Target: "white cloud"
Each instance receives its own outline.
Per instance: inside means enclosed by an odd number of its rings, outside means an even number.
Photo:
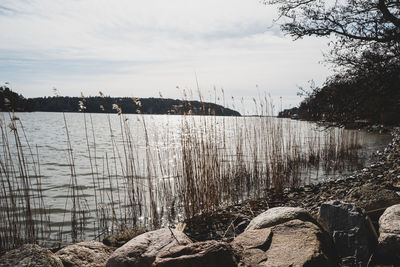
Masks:
[[[317,63],[322,59],[321,49],[325,49],[326,40],[309,39],[293,42],[280,34],[276,26],[270,28],[276,15],[272,8],[260,4],[258,0],[205,0],[201,1],[185,0],[149,0],[145,1],[119,0],[112,1],[98,0],[72,0],[68,1],[54,0],[3,0],[0,4],[0,33],[4,42],[0,42],[0,58],[3,63],[0,67],[1,79],[9,80],[19,92],[27,96],[50,95],[52,86],[64,89],[68,95],[77,95],[83,88],[87,95],[96,94],[98,90],[108,90],[111,95],[157,96],[159,91],[163,91],[166,97],[180,97],[175,87],[177,84],[195,89],[195,71],[204,91],[211,90],[212,86],[224,87],[227,95],[234,95],[238,98],[255,94],[255,84],[260,84],[260,90],[266,90],[276,97],[283,96],[290,100],[286,105],[295,105],[296,84],[302,84],[313,78],[321,82],[329,72]]]

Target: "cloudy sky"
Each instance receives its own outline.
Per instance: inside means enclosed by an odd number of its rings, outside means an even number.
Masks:
[[[296,96],[297,86],[305,86],[311,78],[321,85],[330,70],[319,63],[323,59],[322,52],[327,50],[327,40],[311,38],[295,41],[281,33],[278,26],[272,23],[277,14],[274,9],[255,0],[119,0],[0,0],[0,83],[9,82],[13,89],[27,97],[46,96],[52,95],[52,88],[57,87],[61,95],[79,96],[81,91],[86,95],[97,95],[99,90],[110,96],[158,97],[160,91],[164,97],[181,98],[183,89],[197,90],[196,75],[205,100],[214,99],[214,86],[219,93],[224,88],[226,98],[244,98],[246,104],[259,94],[270,93],[277,103],[282,96],[283,108],[295,105],[301,100]]]

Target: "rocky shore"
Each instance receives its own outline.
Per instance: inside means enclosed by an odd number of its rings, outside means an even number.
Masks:
[[[352,175],[342,179],[328,181],[323,183],[285,190],[282,195],[276,196],[273,191],[267,193],[268,197],[260,200],[249,200],[240,205],[233,206],[222,209],[211,214],[203,214],[192,218],[186,222],[187,224],[186,232],[192,239],[200,241],[211,239],[216,239],[226,241],[231,241],[234,236],[242,232],[251,219],[270,208],[282,206],[297,207],[302,207],[309,211],[312,215],[316,215],[322,203],[331,200],[340,200],[355,204],[364,209],[376,225],[379,217],[384,211],[389,206],[400,203],[400,128],[393,128],[392,133],[393,138],[384,151],[376,152],[374,164],[356,172]]]
[[[0,257],[0,266],[105,266],[109,267],[118,266],[273,266],[400,266],[400,127],[393,130],[393,140],[384,151],[378,153],[375,163],[346,178],[284,191],[283,195],[277,196],[270,191],[267,198],[260,200],[249,200],[242,204],[224,208],[209,214],[201,214],[186,221],[186,227],[168,228],[147,232],[140,228],[136,228],[106,239],[103,243],[97,242],[86,242],[70,245],[54,253],[47,249],[34,245],[25,245],[18,249],[10,251]]]

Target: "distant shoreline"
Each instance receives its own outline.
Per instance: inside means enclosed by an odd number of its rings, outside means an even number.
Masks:
[[[77,97],[59,96],[31,98],[27,99],[6,87],[1,87],[0,94],[0,111],[31,112],[59,112],[78,113],[82,112],[89,113],[107,113],[130,114],[153,114],[202,115],[229,116],[241,116],[240,113],[232,109],[224,107],[218,104],[191,100],[182,100],[166,98],[151,98],[111,97],[102,95],[94,97]]]

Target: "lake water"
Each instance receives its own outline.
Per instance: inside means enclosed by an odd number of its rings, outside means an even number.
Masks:
[[[204,199],[219,198],[209,205],[239,202],[249,197],[263,196],[264,188],[279,184],[279,177],[283,177],[282,187],[294,184],[315,183],[344,176],[367,164],[373,153],[384,148],[391,139],[389,135],[383,135],[364,132],[333,129],[325,131],[314,123],[266,117],[220,117],[153,115],[136,115],[60,113],[35,113],[16,114],[20,120],[14,120],[25,158],[23,171],[18,165],[18,152],[13,132],[8,126],[11,120],[8,114],[3,114],[2,155],[0,159],[3,166],[1,177],[3,185],[1,210],[3,217],[10,202],[5,202],[10,190],[21,190],[23,183],[17,184],[23,173],[31,185],[34,210],[34,220],[38,221],[38,214],[45,213],[48,224],[41,238],[58,239],[61,231],[65,241],[71,241],[71,228],[76,227],[71,211],[75,210],[84,221],[82,239],[90,239],[107,234],[117,228],[135,223],[145,225],[154,222],[154,210],[158,212],[160,225],[182,220],[186,211],[208,205]],[[327,141],[337,145],[336,149],[356,143],[363,146],[357,151],[358,158],[350,163],[338,164],[338,157],[329,156]],[[316,163],[308,164],[316,153],[322,159]],[[197,197],[192,199],[185,196],[191,189],[200,191],[192,193]],[[10,222],[5,219],[0,223],[4,232]],[[207,188],[213,188],[219,192],[207,195]],[[42,205],[38,204],[39,199],[37,191],[41,191]],[[220,177],[226,177],[217,182],[212,181]],[[204,190],[206,197],[198,196]],[[247,193],[237,192],[240,187]],[[7,143],[11,152],[7,156]],[[273,173],[281,170],[286,173],[282,174]],[[21,206],[26,205],[26,199],[21,202]],[[191,202],[184,208],[184,201]],[[5,182],[11,179],[11,185]],[[135,210],[129,210],[134,204]],[[195,183],[191,188],[190,181]]]

